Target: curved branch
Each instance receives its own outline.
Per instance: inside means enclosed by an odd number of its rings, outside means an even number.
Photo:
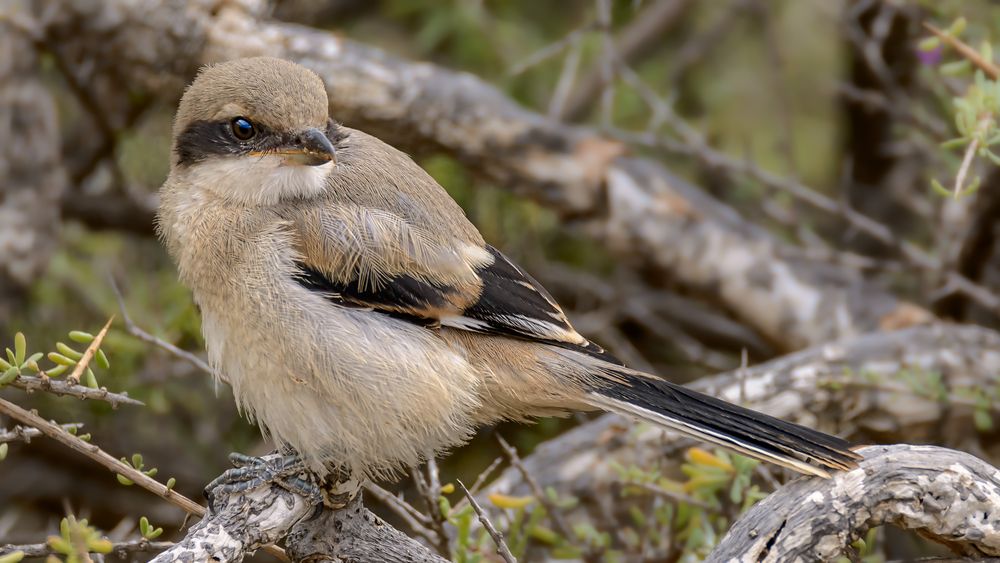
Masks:
[[[389,525],[364,507],[360,494],[345,509],[331,510],[315,505],[308,499],[272,483],[265,483],[257,487],[241,491],[227,489],[225,484],[216,485],[209,491],[212,507],[202,520],[193,526],[182,540],[153,559],[154,563],[209,561],[220,563],[239,562],[258,549],[286,538],[287,553],[293,560],[314,563],[325,561],[372,561],[424,563],[446,563],[425,546]]]
[[[975,400],[965,392],[996,388],[1000,371],[1000,333],[979,327],[942,324],[884,333],[875,333],[808,349],[752,367],[698,380],[690,387],[776,416],[858,439],[888,443],[904,441],[935,442],[976,439],[967,431],[941,433],[944,427],[971,428]],[[561,494],[580,498],[579,510],[598,511],[621,480],[615,466],[659,467],[663,471],[683,459],[683,452],[696,442],[648,425],[638,425],[618,415],[605,415],[540,445],[532,454],[524,458],[524,466],[543,488],[553,487]],[[512,495],[531,495],[531,488],[516,467],[506,469],[482,494],[497,492]]]
[[[865,457],[858,468],[849,472],[835,474],[831,480],[799,479],[778,490],[756,505],[737,521],[710,556],[707,561],[832,561],[870,528],[890,524],[913,530],[966,556],[1000,556],[1000,471],[980,459],[965,453],[933,446],[894,445],[869,447],[859,450]]]

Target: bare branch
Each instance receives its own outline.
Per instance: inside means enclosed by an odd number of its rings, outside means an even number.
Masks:
[[[201,358],[149,333],[134,323],[128,312],[122,294],[112,276],[110,283],[117,300],[121,314],[125,323],[128,332],[139,339],[165,350],[169,353],[188,362],[198,369],[210,375],[214,375],[212,368]]]
[[[797,479],[760,502],[735,523],[707,561],[755,561],[834,560],[869,529],[887,524],[918,531],[921,536],[946,545],[959,554],[972,557],[1000,556],[1000,478],[1000,472],[985,462],[966,453],[933,446],[892,445],[867,447],[857,451],[865,456],[857,469],[834,474],[832,479]]]
[[[87,442],[65,430],[57,424],[47,421],[32,412],[27,411],[8,401],[0,398],[0,412],[24,424],[35,428],[47,436],[88,457],[116,474],[120,474],[138,485],[191,514],[198,516],[204,515],[204,508],[188,498],[105,452],[97,445]]]
[[[42,435],[41,431],[32,427],[27,427],[16,424],[12,430],[0,429],[0,443],[19,441],[30,443],[31,439]],[[83,423],[69,423],[58,425],[64,430],[68,432],[73,433],[77,430],[83,427]]]
[[[517,563],[517,561],[511,553],[501,533],[497,530],[474,497],[462,482],[461,480],[455,480],[472,506],[478,517],[480,522],[487,531],[495,543],[497,554],[507,563]]]
[[[173,542],[163,541],[152,541],[144,539],[113,542],[112,553],[123,559],[127,559],[128,554],[135,553],[163,551],[173,546]],[[45,557],[55,553],[47,543],[20,545],[8,544],[0,545],[0,556],[17,551],[22,551],[25,557]]]
[[[114,407],[123,404],[144,406],[143,402],[130,398],[126,392],[121,393],[111,392],[104,388],[95,389],[80,385],[76,385],[64,380],[53,379],[43,374],[38,376],[20,375],[9,385],[29,392],[42,391],[61,396],[70,396],[82,399],[103,401],[109,403]]]

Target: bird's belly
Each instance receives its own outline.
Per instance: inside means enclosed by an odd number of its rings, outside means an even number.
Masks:
[[[318,296],[289,288],[289,294],[278,300],[274,295],[221,300],[227,307],[217,309],[202,303],[203,327],[210,358],[220,375],[231,384],[240,407],[280,444],[291,445],[319,472],[332,465],[345,465],[359,476],[382,477],[443,449],[460,444],[472,434],[472,414],[480,409],[481,378],[461,353],[424,328],[374,312],[336,306]]]

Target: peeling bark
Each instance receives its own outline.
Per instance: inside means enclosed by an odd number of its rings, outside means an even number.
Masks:
[[[832,479],[798,479],[762,500],[736,522],[706,561],[713,562],[833,561],[870,528],[890,524],[916,531],[924,537],[946,545],[959,554],[970,557],[1000,557],[1000,471],[980,459],[965,453],[932,446],[893,445],[868,447],[858,451],[866,457],[856,470],[834,474]]]
[[[222,484],[211,489],[212,507],[206,517],[193,526],[182,540],[153,559],[154,563],[211,561],[219,563],[238,562],[262,547],[286,539],[289,555],[293,561],[316,563],[324,561],[353,562],[379,561],[389,563],[441,563],[445,561],[423,545],[390,526],[365,508],[360,494],[344,509],[334,511],[314,505],[306,498],[293,493],[275,484],[265,484],[247,491],[227,492]]]

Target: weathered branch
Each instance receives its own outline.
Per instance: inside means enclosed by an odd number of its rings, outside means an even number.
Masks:
[[[692,388],[784,418],[860,440],[889,443],[910,441],[948,443],[957,447],[976,447],[976,433],[948,431],[952,428],[971,428],[974,408],[970,393],[995,389],[1000,371],[1000,333],[978,327],[941,324],[886,333],[875,333],[790,354],[764,364],[696,381]],[[658,467],[666,472],[694,442],[649,426],[640,426],[617,415],[606,415],[542,444],[522,462],[542,488],[554,487],[559,493],[579,497],[584,510],[598,510],[602,499],[612,498],[621,478],[614,466]],[[531,488],[517,468],[508,468],[486,491],[517,495],[531,494]]]
[[[288,556],[294,561],[371,561],[427,563],[442,563],[446,561],[434,554],[425,546],[390,526],[365,508],[360,495],[344,509],[334,511],[314,505],[305,497],[293,493],[275,484],[266,484],[246,491],[226,491],[223,484],[211,488],[212,508],[203,519],[191,528],[184,539],[152,560],[157,563],[192,561],[237,562],[263,546],[286,538]]]
[[[212,561],[220,563],[237,562],[260,548],[284,538],[294,525],[316,509],[305,498],[292,493],[276,485],[266,485],[243,493],[231,494],[220,494],[217,487],[213,491],[213,508],[196,524],[189,529],[184,539],[151,560],[156,563],[200,561]]]
[[[1000,556],[1000,471],[983,461],[966,453],[933,446],[894,445],[869,447],[859,450],[865,458],[856,470],[834,474],[833,479],[799,479],[778,490],[756,505],[734,524],[707,561],[750,561],[757,562],[834,560],[870,528],[890,524],[917,531],[924,537],[946,545],[959,554],[972,557]]]
[[[220,4],[207,1],[165,2],[150,6],[114,0],[97,4],[66,2],[44,24],[49,40],[66,54],[93,64],[95,82],[128,83],[170,101],[201,64],[242,56],[269,55],[293,59],[317,71],[329,87],[332,115],[350,125],[365,129],[400,147],[415,152],[437,149],[450,153],[490,180],[529,196],[567,216],[586,219],[587,230],[628,260],[651,266],[690,289],[712,297],[786,351],[887,326],[901,326],[930,318],[922,309],[901,302],[852,271],[790,256],[793,250],[739,216],[736,212],[675,176],[651,159],[623,157],[626,147],[589,129],[563,125],[520,107],[492,87],[471,75],[397,59],[380,51],[314,28],[271,21],[262,16],[266,3],[253,0]]]

